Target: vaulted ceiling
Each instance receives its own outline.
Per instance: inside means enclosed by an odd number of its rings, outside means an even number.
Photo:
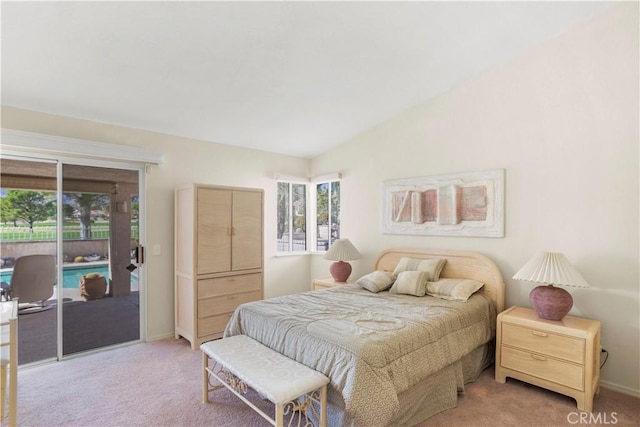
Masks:
[[[310,158],[415,105],[426,101],[494,65],[509,60],[521,51],[557,35],[610,6],[612,2],[536,2],[522,1],[500,2],[212,2],[151,1],[141,2],[49,2],[2,2],[2,105],[15,107],[199,139]]]

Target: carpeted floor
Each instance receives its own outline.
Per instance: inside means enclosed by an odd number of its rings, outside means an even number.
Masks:
[[[71,354],[110,345],[139,340],[139,292],[133,292],[129,295],[120,297],[106,297],[98,300],[80,301],[69,301],[63,303],[63,354]],[[20,315],[18,321],[19,357],[19,365],[25,364],[56,357],[56,332],[57,304],[50,301],[52,308],[44,311]]]
[[[256,427],[269,424],[225,389],[211,393],[211,404],[201,404],[201,353],[190,349],[187,341],[170,339],[130,346],[20,370],[19,375],[19,425],[24,427],[173,426],[195,427],[202,426],[216,427],[221,426]],[[595,401],[593,418],[581,418],[573,399],[510,379],[504,385],[493,380],[493,367],[489,367],[475,383],[466,386],[465,393],[460,395],[457,408],[445,411],[422,423],[420,427],[443,426],[552,426],[599,425],[640,426],[640,399],[603,389]],[[258,406],[267,411],[272,411],[270,403],[251,394]]]

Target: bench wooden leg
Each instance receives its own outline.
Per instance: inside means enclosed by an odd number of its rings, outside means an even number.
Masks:
[[[202,383],[202,399],[203,403],[209,403],[208,395],[209,387],[208,389],[209,379],[209,375],[207,370],[209,358],[206,353],[202,352],[202,376],[203,374]]]
[[[17,358],[17,350],[16,346],[12,346],[11,362],[9,368],[9,427],[17,427]]]
[[[283,404],[276,404],[276,409],[275,426],[278,427],[282,427],[284,424],[284,418],[283,414],[284,406]]]
[[[323,385],[320,391],[320,397],[321,405],[320,412],[320,427],[326,427],[327,425],[327,385]]]
[[[7,397],[6,392],[7,371],[8,367],[7,365],[0,365],[0,405],[1,403],[0,410],[0,422],[4,419],[5,415],[6,397]]]

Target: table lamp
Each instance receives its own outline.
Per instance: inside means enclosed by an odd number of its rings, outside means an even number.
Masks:
[[[565,290],[554,285],[581,287],[588,288],[588,284],[562,253],[545,252],[536,255],[532,258],[514,275],[513,279],[545,284],[547,286],[538,286],[530,291],[529,297],[532,305],[540,318],[551,320],[560,320],[572,309],[573,301],[571,294]]]
[[[347,261],[359,259],[361,255],[348,238],[342,238],[336,240],[331,246],[324,256],[324,259],[335,261],[330,267],[330,272],[333,278],[337,282],[346,282],[352,270],[351,265]]]

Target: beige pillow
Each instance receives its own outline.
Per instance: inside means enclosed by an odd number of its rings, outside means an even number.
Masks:
[[[429,273],[428,280],[431,281],[435,281],[439,280],[440,274],[446,262],[446,258],[436,259],[418,259],[406,257],[402,257],[398,263],[393,273],[397,277],[402,271],[423,271]]]
[[[483,283],[472,279],[450,278],[446,278],[433,282],[428,282],[426,293],[431,296],[448,300],[463,301],[467,301],[471,295],[481,289],[484,285]]]
[[[390,293],[403,294],[418,296],[425,296],[427,283],[428,273],[423,271],[402,271],[397,277],[395,282],[389,291]]]
[[[391,272],[387,271],[380,271],[375,271],[363,276],[356,281],[356,285],[357,285],[371,292],[376,293],[387,289],[393,284],[395,280],[395,276]]]

